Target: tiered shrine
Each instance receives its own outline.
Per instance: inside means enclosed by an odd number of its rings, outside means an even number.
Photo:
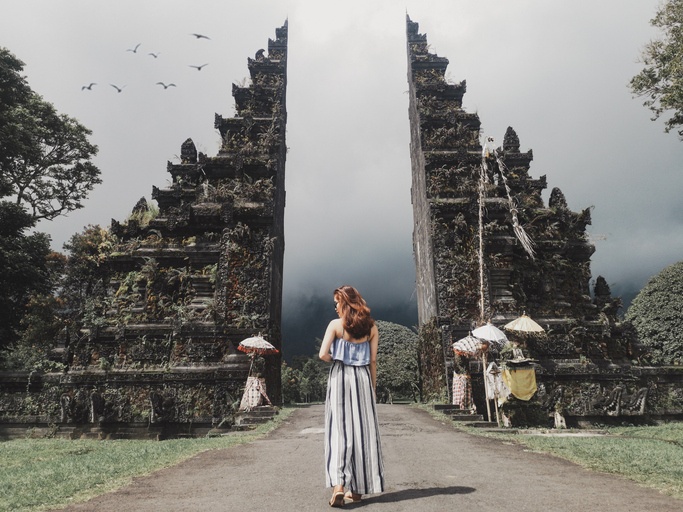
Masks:
[[[3,408],[6,430],[14,423],[53,424],[62,432],[73,431],[72,435],[143,436],[201,435],[214,428],[231,424],[251,367],[249,357],[236,349],[241,339],[261,335],[280,350],[285,191],[287,44],[288,28],[286,22],[264,48],[247,61],[252,82],[247,86],[233,85],[236,115],[228,119],[216,114],[215,126],[223,139],[216,157],[199,154],[191,138],[182,143],[179,163],[168,163],[171,184],[167,189],[153,188],[152,197],[158,205],[157,211],[143,197],[126,222],[113,221],[106,238],[112,246],[103,265],[103,280],[99,295],[88,302],[92,307],[83,331],[66,335],[61,349],[68,369],[62,374],[34,374],[27,387],[26,376],[5,382]],[[262,370],[272,402],[280,401],[280,355],[266,356]],[[26,403],[42,404],[27,416]]]
[[[462,102],[467,83],[451,83],[444,78],[449,59],[430,53],[426,35],[418,33],[418,24],[407,18],[407,43],[414,227],[413,239],[422,348],[422,374],[427,394],[437,395],[447,388],[454,362],[451,344],[488,321],[500,327],[526,312],[545,328],[546,336],[518,339],[527,357],[533,360],[539,389],[531,402],[518,401],[507,406],[518,422],[538,422],[555,410],[578,422],[596,417],[680,414],[683,410],[683,396],[672,402],[681,378],[676,372],[639,366],[637,345],[633,332],[616,318],[621,299],[612,297],[605,279],[597,277],[592,298],[590,291],[590,258],[595,250],[585,230],[591,220],[590,209],[576,212],[570,210],[562,192],[554,187],[545,206],[541,194],[546,187],[546,177],[534,178],[529,175],[532,151],[520,152],[520,140],[513,128],[508,128],[498,148],[490,138],[482,142],[479,115],[463,110]],[[477,410],[485,410],[480,359],[469,362]]]

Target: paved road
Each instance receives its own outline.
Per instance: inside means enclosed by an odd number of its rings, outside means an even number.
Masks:
[[[379,405],[379,415],[386,470],[386,493],[365,498],[361,503],[346,504],[345,509],[363,508],[369,511],[430,511],[495,511],[556,512],[568,510],[611,512],[683,511],[683,500],[676,500],[618,477],[588,471],[561,459],[527,452],[520,446],[468,435],[436,420],[422,410],[400,405]],[[190,511],[301,512],[331,510],[327,504],[330,491],[324,488],[322,444],[323,406],[316,405],[299,409],[276,431],[262,439],[246,445],[203,453],[181,464],[135,480],[131,485],[82,504],[69,506],[66,511],[130,512],[135,511]]]

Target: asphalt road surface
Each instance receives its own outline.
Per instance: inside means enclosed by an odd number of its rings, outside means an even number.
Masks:
[[[586,470],[572,463],[554,457],[528,452],[518,445],[469,435],[455,430],[452,425],[438,421],[422,410],[402,405],[378,405],[385,466],[386,489],[384,494],[365,496],[360,503],[347,503],[344,509],[363,509],[368,512],[426,511],[541,512],[579,511],[616,512],[683,511],[683,502],[618,477]],[[132,484],[84,503],[69,506],[66,511],[128,512],[137,511],[191,511],[300,512],[332,510],[327,504],[331,491],[324,487],[323,458],[323,405],[299,408],[275,431],[260,440],[244,445],[202,453],[180,464],[134,480]]]

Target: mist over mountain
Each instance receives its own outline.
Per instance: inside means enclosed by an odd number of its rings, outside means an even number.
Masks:
[[[283,358],[289,362],[295,357],[315,355],[317,351],[316,339],[322,339],[329,322],[337,317],[333,303],[332,290],[328,293],[317,293],[306,298],[298,297],[291,297],[285,300],[283,306],[282,333]],[[375,320],[382,320],[402,325],[411,328],[416,327],[418,322],[417,311],[417,303],[413,296],[412,300],[396,299],[377,300],[374,304],[368,300],[372,315]]]

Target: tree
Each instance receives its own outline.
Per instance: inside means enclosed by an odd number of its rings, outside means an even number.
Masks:
[[[108,277],[108,271],[105,263],[111,254],[116,242],[115,236],[108,230],[98,225],[89,225],[84,228],[83,232],[74,234],[64,245],[64,249],[69,252],[62,287],[62,294],[68,302],[70,309],[84,310],[86,300],[101,297],[105,294],[105,288]]]
[[[95,185],[101,182],[99,169],[90,161],[97,154],[97,148],[87,140],[91,132],[75,120],[63,114],[57,113],[54,107],[32,91],[22,73],[24,64],[6,49],[0,47],[0,349],[15,346],[25,332],[29,336],[40,334],[41,340],[52,332],[56,326],[52,312],[59,306],[51,295],[57,287],[55,277],[59,272],[51,270],[49,236],[43,233],[27,233],[41,219],[51,219],[82,207],[82,202]]]
[[[283,403],[290,404],[300,402],[300,394],[299,392],[301,375],[301,371],[289,366],[283,360],[281,367],[281,377],[282,397]]]
[[[414,401],[419,400],[419,373],[418,350],[418,335],[410,329],[401,325],[384,321],[377,321],[380,341],[378,348],[377,381],[378,397],[390,401],[394,398],[408,398]]]
[[[652,278],[635,297],[625,315],[626,320],[630,321],[637,331],[640,342],[647,348],[648,352],[645,356],[650,362],[658,364],[683,364],[683,260],[666,268]]]
[[[47,258],[50,251],[49,237],[41,232],[28,235],[24,232],[35,225],[35,220],[21,206],[5,201],[0,201],[0,348],[5,349],[16,343],[20,336],[20,324],[28,301],[33,294],[49,292],[51,287]]]
[[[299,390],[300,396],[306,402],[324,401],[326,392],[328,369],[327,365],[319,360],[316,355],[305,362],[300,374]]]
[[[23,68],[23,63],[4,48],[0,48],[0,168],[4,169],[8,162],[10,162],[14,156],[9,150],[9,146],[12,141],[3,133],[8,123],[9,113],[14,105],[22,104],[27,100],[31,92],[30,88],[25,80],[20,74]],[[11,188],[3,173],[0,173],[0,197],[5,197],[11,193]]]
[[[657,119],[666,112],[673,112],[672,116],[665,122],[665,129],[667,133],[672,129],[683,126],[683,0],[668,0],[661,5],[654,18],[650,21],[651,25],[660,28],[663,33],[661,39],[650,41],[644,48],[641,54],[641,59],[645,66],[643,70],[631,79],[630,88],[634,94],[645,97],[644,105],[654,113],[653,121]],[[678,129],[678,134],[683,140],[683,129]]]
[[[10,197],[18,205],[24,205],[35,219],[50,219],[83,207],[82,202],[95,185],[101,183],[100,170],[90,161],[98,152],[97,147],[88,141],[91,131],[69,116],[57,113],[54,107],[29,88],[24,78],[20,76],[24,64],[5,49],[0,48],[0,98],[2,102],[0,113],[0,191],[1,197]]]

